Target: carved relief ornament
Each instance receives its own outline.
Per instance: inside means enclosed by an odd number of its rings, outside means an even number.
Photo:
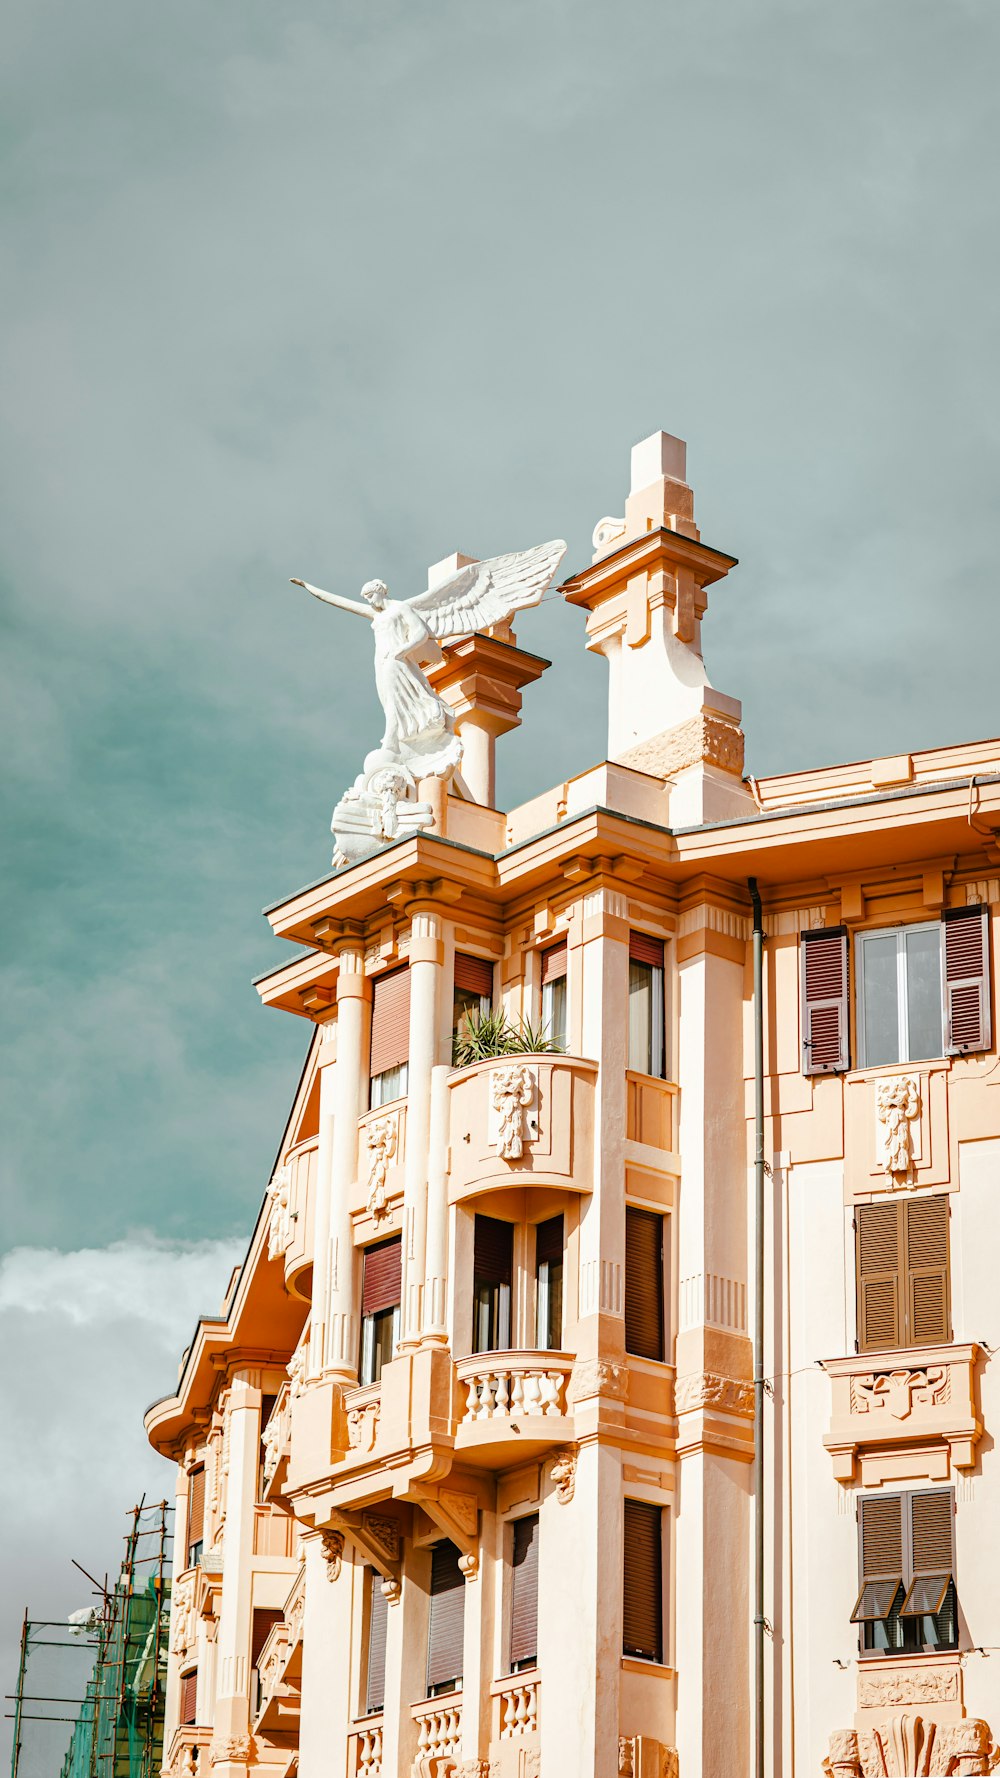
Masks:
[[[550,1473],[555,1489],[556,1499],[561,1504],[569,1504],[574,1497],[577,1462],[577,1452],[571,1447],[563,1447],[555,1453]]]
[[[890,1416],[898,1420],[908,1418],[914,1406],[924,1408],[946,1403],[950,1395],[950,1373],[947,1366],[929,1366],[922,1369],[899,1369],[887,1372],[856,1375],[851,1378],[851,1408],[855,1413],[878,1413],[887,1411]]]
[[[398,1117],[395,1112],[370,1121],[366,1127],[366,1138],[369,1160],[367,1209],[377,1223],[388,1214],[386,1195],[386,1183],[389,1164],[396,1154],[398,1143]]]
[[[491,1104],[499,1119],[497,1146],[500,1157],[508,1161],[519,1160],[523,1155],[526,1136],[524,1124],[524,1111],[531,1105],[535,1091],[535,1081],[531,1067],[516,1063],[493,1069],[490,1075]]]
[[[903,1712],[870,1729],[834,1731],[822,1766],[827,1778],[950,1778],[957,1773],[971,1778],[992,1772],[1000,1756],[987,1722],[977,1719],[941,1723]]]
[[[343,1533],[337,1530],[323,1531],[320,1535],[320,1541],[328,1578],[331,1582],[335,1582],[340,1578],[345,1540]]]
[[[754,1408],[754,1395],[752,1383],[708,1372],[694,1372],[677,1379],[675,1390],[675,1406],[678,1413],[706,1409],[714,1409],[752,1419]]]
[[[921,1106],[919,1078],[913,1076],[897,1075],[878,1081],[876,1089],[876,1114],[880,1128],[883,1169],[891,1178],[904,1181],[910,1176],[914,1156],[913,1125],[920,1114]]]

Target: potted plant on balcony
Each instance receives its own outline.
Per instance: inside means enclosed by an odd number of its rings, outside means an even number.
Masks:
[[[453,1040],[453,1066],[464,1067],[485,1060],[508,1056],[528,1054],[561,1053],[563,1045],[546,1034],[543,1026],[534,1026],[526,1019],[511,1019],[503,1009],[479,1013],[471,1012],[461,1022]]]

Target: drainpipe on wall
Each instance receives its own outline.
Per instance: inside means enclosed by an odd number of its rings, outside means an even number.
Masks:
[[[764,1682],[765,1678],[764,1467],[763,1413],[765,1389],[764,1367],[765,1173],[764,1132],[763,929],[762,905],[756,878],[749,878],[748,887],[753,906],[753,949],[755,1164],[754,1225],[755,1249],[755,1317],[753,1367],[754,1407],[754,1653],[755,1729],[754,1778],[764,1778],[765,1752]]]

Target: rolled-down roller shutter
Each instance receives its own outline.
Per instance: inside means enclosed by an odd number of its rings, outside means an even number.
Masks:
[[[543,951],[541,955],[541,982],[543,986],[551,982],[565,977],[567,973],[568,942],[564,940]]]
[[[825,931],[801,933],[800,945],[802,1072],[808,1075],[845,1071],[849,1066],[848,949],[847,930],[839,928]]]
[[[381,1585],[382,1576],[375,1570],[370,1569],[370,1605],[366,1697],[366,1709],[369,1714],[381,1712],[384,1706],[387,1622],[388,1618],[388,1603]]]
[[[362,1300],[362,1316],[367,1317],[398,1306],[401,1301],[401,1236],[396,1236],[364,1250]]]
[[[662,1625],[662,1544],[661,1509],[653,1504],[626,1498],[624,1505],[623,1618],[623,1653],[628,1656],[660,1662],[663,1654]]]
[[[197,1669],[181,1674],[180,1685],[180,1726],[190,1726],[197,1723]]]
[[[626,1206],[625,1300],[625,1330],[627,1351],[634,1355],[660,1361],[664,1359],[663,1222],[661,1215],[633,1206]]]
[[[188,1561],[191,1566],[193,1547],[203,1542],[205,1495],[205,1467],[201,1465],[192,1470],[189,1475],[187,1530]]]
[[[405,1064],[408,1058],[410,990],[409,969],[404,967],[376,978],[374,982],[370,1062],[370,1074],[373,1078]]]
[[[456,953],[454,963],[454,982],[455,988],[480,995],[484,999],[491,1000],[493,991],[494,966],[490,960],[463,953]]]
[[[662,940],[645,933],[631,930],[629,937],[629,955],[632,960],[662,969],[664,962],[664,944]]]
[[[539,1518],[536,1514],[516,1521],[513,1528],[510,1654],[511,1671],[535,1661],[537,1657],[538,1549]]]
[[[536,1226],[536,1263],[557,1263],[563,1260],[564,1240],[564,1218],[560,1215],[550,1218]]]
[[[510,1286],[512,1280],[513,1258],[513,1224],[501,1220],[477,1214],[475,1218],[474,1247],[474,1270],[476,1279],[480,1282]]]
[[[450,1541],[445,1540],[433,1546],[428,1637],[427,1690],[461,1680],[463,1672],[463,1656],[465,1581],[458,1564],[459,1552]]]
[[[989,1049],[991,1039],[991,1017],[989,982],[988,910],[984,905],[947,912],[942,919],[942,970],[945,999],[945,1045],[947,1054],[965,1054]]]

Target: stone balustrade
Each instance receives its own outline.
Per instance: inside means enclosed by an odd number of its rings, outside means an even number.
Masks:
[[[947,1481],[952,1468],[967,1469],[975,1464],[975,1448],[983,1429],[976,1402],[976,1368],[982,1352],[975,1342],[868,1352],[822,1362],[833,1386],[830,1429],[823,1441],[832,1456],[835,1477],[840,1481],[876,1485],[892,1482],[899,1472],[900,1447],[920,1447],[926,1481]],[[913,1476],[912,1457],[907,1458],[906,1476]]]
[[[466,1392],[462,1424],[545,1416],[561,1417],[565,1414],[566,1388],[573,1358],[567,1353],[515,1352],[479,1354],[458,1361],[456,1368],[460,1386]]]
[[[369,1720],[352,1737],[350,1772],[353,1778],[382,1778],[383,1720]]]
[[[211,1726],[181,1725],[174,1733],[165,1754],[162,1769],[165,1778],[209,1778],[210,1770],[209,1749],[213,1732]]]
[[[503,1681],[497,1694],[499,1699],[499,1739],[503,1741],[516,1740],[537,1734],[539,1726],[539,1681],[536,1674],[528,1675],[514,1675]]]
[[[413,1770],[416,1778],[422,1773],[442,1770],[431,1761],[455,1761],[460,1749],[462,1717],[461,1694],[449,1696],[412,1706],[411,1714],[418,1730],[417,1755]]]
[[[258,1657],[257,1669],[259,1685],[257,1716],[261,1717],[278,1691],[287,1662],[289,1639],[287,1623],[283,1619],[273,1626]]]

